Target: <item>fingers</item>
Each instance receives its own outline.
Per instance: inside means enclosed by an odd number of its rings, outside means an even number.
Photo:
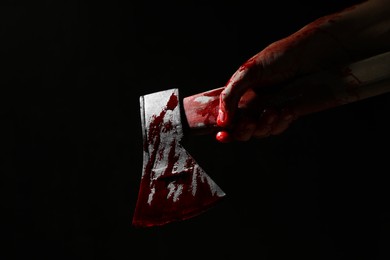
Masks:
[[[247,141],[251,138],[253,134],[256,129],[256,122],[248,117],[241,117],[239,121],[237,122],[235,127],[233,128],[232,135],[233,138],[238,141]]]
[[[216,139],[220,142],[225,143],[235,141],[248,141],[252,136],[256,128],[256,121],[247,116],[239,116],[232,127],[219,131],[216,135]]]
[[[294,116],[291,110],[287,109],[283,109],[280,114],[279,116],[279,120],[272,126],[270,133],[270,135],[278,135],[286,131],[291,124],[294,119]]]
[[[287,108],[285,108],[280,111],[278,111],[271,109],[265,110],[260,117],[256,130],[253,133],[253,137],[258,138],[262,138],[281,134],[287,130],[295,118],[294,114],[292,110]]]
[[[265,109],[257,120],[253,118],[247,117],[242,117],[237,121],[235,122],[235,126],[229,130],[221,131],[217,133],[216,138],[219,142],[225,143],[235,141],[247,141],[253,138],[264,138],[281,134],[285,132],[290,126],[292,122],[296,119],[292,110],[285,108],[280,111],[273,109]]]
[[[272,109],[268,109],[264,110],[259,119],[256,125],[256,129],[253,133],[253,137],[258,138],[262,138],[270,136],[274,128],[274,126],[278,124],[277,122],[279,118],[279,115],[276,110]]]
[[[259,70],[254,60],[255,59],[251,59],[240,67],[233,75],[222,92],[220,96],[220,100],[219,111],[217,120],[217,124],[222,127],[225,127],[231,124],[238,106],[239,101],[241,97],[248,89],[254,85],[254,83],[258,77]]]

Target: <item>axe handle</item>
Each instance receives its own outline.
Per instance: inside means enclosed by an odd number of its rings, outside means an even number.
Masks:
[[[390,52],[386,52],[372,57],[337,68],[325,70],[299,78],[280,87],[272,93],[267,93],[262,101],[264,108],[269,107],[289,107],[297,118],[306,115],[336,107],[386,93],[390,91]],[[198,134],[209,134],[218,130],[219,128],[216,123],[219,106],[219,96],[224,87],[222,87],[183,98],[183,107],[186,121],[191,133]]]

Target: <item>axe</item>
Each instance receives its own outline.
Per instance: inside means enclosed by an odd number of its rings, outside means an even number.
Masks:
[[[148,227],[159,226],[176,221],[184,220],[198,215],[212,207],[227,195],[223,191],[202,168],[183,146],[183,137],[187,135],[216,133],[218,129],[216,122],[219,105],[219,96],[224,87],[222,87],[182,98],[179,94],[179,90],[175,88],[144,95],[140,97],[140,107],[143,143],[143,165],[137,201],[132,221],[132,225],[136,227]],[[317,73],[305,76],[288,83],[272,93],[265,94],[264,107],[270,106],[274,107],[287,106],[293,109],[293,113],[299,117],[386,93],[390,91],[390,51],[362,60],[336,68],[325,69]]]

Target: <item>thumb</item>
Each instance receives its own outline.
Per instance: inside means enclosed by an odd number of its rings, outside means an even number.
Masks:
[[[223,127],[229,126],[232,122],[237,109],[239,101],[246,91],[253,85],[254,81],[257,77],[255,76],[256,72],[256,68],[253,63],[251,67],[245,64],[237,70],[229,80],[226,86],[223,90],[220,95],[218,116],[217,121],[218,126]]]

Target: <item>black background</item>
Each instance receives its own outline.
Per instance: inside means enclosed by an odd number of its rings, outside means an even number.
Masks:
[[[187,148],[209,175],[227,194],[226,199],[202,215],[189,220],[151,229],[135,229],[131,225],[142,169],[142,139],[139,112],[139,96],[161,90],[179,88],[181,95],[186,96],[222,86],[241,63],[270,43],[291,33],[318,17],[341,9],[359,1],[239,1],[229,2],[203,1],[104,1],[34,1],[22,2],[8,0],[1,3],[1,49],[3,64],[1,90],[1,171],[2,239],[4,259],[292,259],[390,259],[389,248],[388,169],[389,128],[388,124],[389,96],[384,95],[305,117],[295,122],[287,132],[280,136],[243,143],[219,144],[210,136],[193,137]]]

